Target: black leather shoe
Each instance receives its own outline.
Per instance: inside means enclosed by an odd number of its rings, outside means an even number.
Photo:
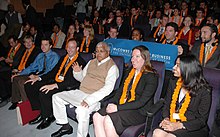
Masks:
[[[56,132],[51,135],[51,137],[60,137],[67,134],[72,134],[73,133],[73,129],[70,125],[70,128],[66,130],[66,129],[61,128]]]
[[[38,117],[30,121],[29,124],[30,125],[36,124],[42,121],[43,119],[41,115],[38,116]]]
[[[44,129],[50,126],[52,122],[53,123],[55,120],[56,119],[52,116],[44,119],[43,120],[37,127],[37,129],[42,130],[40,129]]]
[[[12,103],[12,104],[8,109],[8,110],[12,110],[16,109],[18,103],[16,102],[17,103]]]

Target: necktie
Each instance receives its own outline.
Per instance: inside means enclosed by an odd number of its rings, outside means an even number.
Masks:
[[[162,27],[161,27],[159,32],[158,35],[159,37],[163,32],[164,28]]]
[[[15,48],[14,46],[9,56],[10,59],[13,59],[15,50]]]
[[[118,33],[119,31],[121,26],[118,26]]]
[[[207,45],[206,48],[205,60],[205,64],[208,60],[208,57],[211,52],[211,48],[212,46],[211,45]]]
[[[43,70],[41,71],[45,72],[46,68],[46,54],[44,54],[44,59]]]
[[[63,76],[64,72],[66,67],[70,61],[70,59],[69,57],[64,66],[65,67],[63,67],[60,75]]]
[[[154,26],[158,26],[159,21],[160,20],[156,18],[156,20]]]

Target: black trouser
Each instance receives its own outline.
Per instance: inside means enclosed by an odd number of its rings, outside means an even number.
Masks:
[[[46,118],[52,115],[53,115],[52,106],[52,95],[56,93],[60,92],[60,90],[56,89],[49,91],[46,95],[45,92],[41,92],[39,89],[43,86],[47,84],[52,84],[44,81],[38,81],[31,85],[31,83],[27,83],[24,85],[26,93],[31,105],[33,110],[40,110],[41,112],[41,116],[44,118]]]

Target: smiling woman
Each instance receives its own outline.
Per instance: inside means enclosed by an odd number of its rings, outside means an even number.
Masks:
[[[134,47],[132,51],[132,57],[131,61],[133,66],[125,73],[124,81],[120,88],[116,92],[115,96],[110,100],[108,105],[100,110],[94,114],[93,118],[95,133],[95,137],[104,137],[108,136],[115,137],[119,136],[126,128],[132,125],[134,126],[145,122],[146,111],[148,110],[153,103],[153,98],[157,87],[158,79],[157,75],[150,63],[150,54],[148,48],[144,46],[140,45],[141,46]]]
[[[153,137],[187,137],[191,136],[196,137],[208,137],[208,129],[207,122],[211,104],[211,89],[204,77],[202,67],[196,57],[192,55],[186,55],[188,56],[181,55],[176,59],[176,64],[173,68],[173,72],[176,79],[170,79],[170,83],[165,100],[165,104],[163,108],[162,115],[163,113],[163,119],[158,128],[153,131]]]

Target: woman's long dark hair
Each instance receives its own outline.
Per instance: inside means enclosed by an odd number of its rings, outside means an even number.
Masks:
[[[177,57],[180,59],[180,69],[181,75],[183,82],[183,87],[190,91],[191,96],[192,95],[196,95],[200,88],[204,87],[209,91],[211,91],[211,88],[208,83],[204,77],[203,73],[203,69],[200,63],[196,58],[194,55],[181,55]]]
[[[144,60],[145,61],[143,66],[142,70],[144,70],[144,72],[152,72],[156,73],[156,71],[153,67],[150,62],[150,53],[148,48],[142,45],[140,45],[135,47],[131,50],[134,51],[136,49],[140,51],[141,55],[141,56]]]

